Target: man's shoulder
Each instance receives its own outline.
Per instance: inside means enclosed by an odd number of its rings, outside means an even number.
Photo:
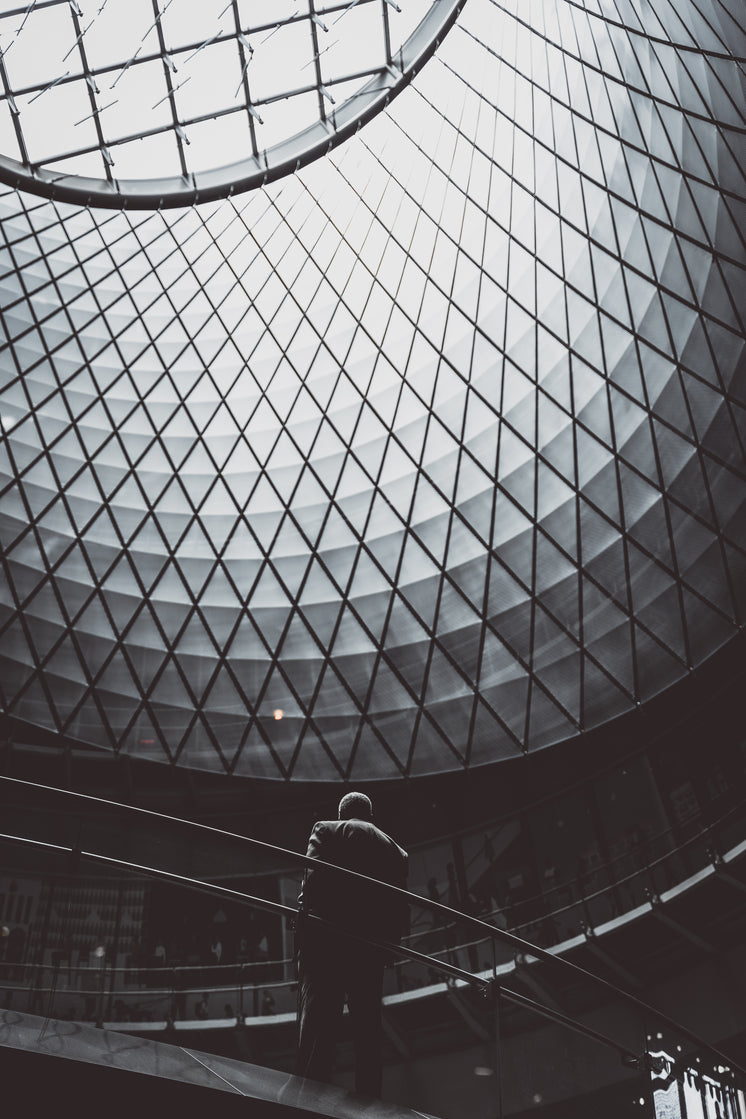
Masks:
[[[399,856],[406,861],[407,854],[394,839],[373,823],[368,821],[350,820],[337,822],[348,826],[341,834],[347,838],[354,840],[360,838],[378,848],[386,848],[391,855]]]
[[[371,822],[354,819],[346,820],[320,820],[315,823],[312,834],[318,840],[326,838],[335,839],[341,842],[354,842],[362,838],[379,845],[389,847],[394,851],[404,860],[408,859],[407,852],[391,837]]]
[[[316,822],[313,826],[312,832],[319,833],[323,831],[334,831],[340,822],[337,820],[321,820]]]
[[[322,820],[316,822],[313,826],[309,838],[309,845],[308,854],[317,854],[319,848],[327,847],[334,842],[336,834],[336,827],[337,821],[331,820]]]

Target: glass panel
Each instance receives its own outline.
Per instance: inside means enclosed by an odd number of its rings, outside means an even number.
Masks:
[[[410,896],[410,930],[384,973],[384,1098],[447,1119],[492,1119],[507,1115],[592,1116],[701,1116],[707,1119],[745,1119],[740,1094],[746,1079],[731,1055],[737,1048],[709,1049],[695,1034],[707,1025],[707,998],[734,1002],[716,965],[693,972],[680,992],[669,964],[655,955],[656,908],[650,906],[642,934],[653,953],[632,961],[633,943],[592,933],[575,939],[571,958],[555,956],[505,930],[505,910],[484,912],[485,921],[458,911],[475,903],[481,881],[513,846],[513,906],[531,905],[538,915],[550,892],[537,887],[526,834],[495,829],[478,846],[456,839],[412,860],[414,878],[429,875],[425,897]],[[0,842],[0,995],[5,1011],[91,1024],[239,1058],[290,1074],[294,1066],[296,978],[292,926],[305,858],[210,828],[5,779],[0,786],[5,835]],[[669,891],[664,915],[705,949],[711,894],[702,894],[699,919]],[[353,1047],[343,1030],[333,1081],[342,1088],[353,1086]],[[699,1019],[676,1024],[687,1008],[700,1007]],[[729,857],[722,872],[738,883],[738,869]],[[530,897],[518,898],[520,870]],[[647,1006],[647,999],[666,1009],[668,1016]],[[624,993],[636,980],[639,993]]]

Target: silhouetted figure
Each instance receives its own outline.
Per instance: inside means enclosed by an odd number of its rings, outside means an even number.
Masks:
[[[355,1055],[355,1089],[362,1094],[381,1096],[381,1002],[386,952],[305,919],[304,914],[316,915],[340,929],[375,939],[398,942],[406,928],[408,913],[407,899],[370,884],[314,867],[307,869],[299,903],[301,910],[297,932],[299,977],[298,990],[299,1046],[297,1074],[320,1081],[330,1081],[333,1069],[335,1045],[346,996]],[[362,793],[349,793],[339,802],[338,820],[315,823],[306,855],[406,889],[408,854],[372,822],[372,802]]]

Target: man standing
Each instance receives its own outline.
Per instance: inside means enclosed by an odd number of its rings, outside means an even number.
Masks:
[[[355,1090],[369,1096],[380,1096],[382,1068],[381,1049],[381,1001],[386,953],[352,938],[355,934],[379,941],[399,941],[407,926],[408,906],[406,898],[373,884],[317,867],[309,867],[299,899],[298,950],[299,983],[298,990],[299,1045],[297,1074],[317,1080],[331,1080],[337,1029],[341,1021],[346,995],[355,1056]],[[372,822],[372,805],[369,797],[354,791],[341,798],[337,819],[314,824],[306,855],[406,890],[408,855]],[[304,919],[305,914],[321,917],[334,926],[334,930]]]

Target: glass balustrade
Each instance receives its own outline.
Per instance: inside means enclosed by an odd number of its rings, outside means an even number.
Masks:
[[[533,937],[518,938],[503,927],[410,894],[410,927],[401,947],[392,950],[384,990],[385,1098],[446,1119],[464,1119],[646,1116],[650,1119],[746,1119],[744,1072],[737,1047],[722,1043],[722,1022],[730,1017],[729,1037],[744,1032],[737,996],[718,1016],[704,1012],[710,1002],[728,999],[718,962],[708,959],[706,938],[682,989],[676,960],[656,956],[655,928],[663,951],[665,922],[657,921],[651,900],[667,896],[667,858],[687,858],[693,875],[732,873],[724,843],[736,841],[733,822],[701,839],[690,853],[668,852],[645,867],[638,903],[647,905],[646,952],[637,954],[635,935],[599,936],[590,896],[577,920],[574,944],[560,955],[542,946],[541,923],[557,916],[537,915]],[[3,1014],[32,1014],[51,1022],[85,1023],[231,1056],[291,1074],[294,1063],[296,978],[293,958],[296,899],[306,861],[303,856],[205,827],[46,789],[1,782],[3,837],[0,841],[3,935],[0,944],[0,1000]],[[352,1047],[341,1041],[335,1078],[340,1085],[352,1086]],[[676,922],[676,909],[666,903],[665,920]]]

